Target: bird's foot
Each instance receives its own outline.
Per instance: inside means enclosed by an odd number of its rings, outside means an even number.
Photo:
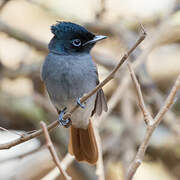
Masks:
[[[67,110],[66,106],[60,113],[59,116],[58,120],[59,120],[60,125],[66,127],[67,128],[71,125],[71,121],[70,117],[64,120],[63,117],[66,112],[66,108]]]
[[[85,108],[85,104],[83,104],[80,102],[80,98],[77,98],[77,103],[80,107],[84,109]]]

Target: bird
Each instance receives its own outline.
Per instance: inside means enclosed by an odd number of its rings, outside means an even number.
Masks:
[[[57,23],[51,26],[51,31],[53,36],[48,45],[48,49],[49,51],[42,66],[41,73],[41,77],[44,83],[50,99],[56,109],[59,116],[58,118],[60,125],[70,128],[68,150],[70,154],[75,156],[76,160],[82,162],[86,162],[90,164],[95,164],[98,159],[98,148],[94,132],[93,124],[91,118],[94,114],[101,115],[102,112],[108,110],[106,98],[102,89],[99,90],[82,104],[80,101],[81,97],[94,89],[99,83],[97,68],[90,54],[91,50],[97,42],[108,37],[101,35],[96,35],[80,25],[71,22],[59,21]],[[63,118],[64,114],[77,104],[80,106],[72,115],[71,117],[65,120]]]

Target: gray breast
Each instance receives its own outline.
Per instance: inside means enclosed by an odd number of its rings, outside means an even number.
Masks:
[[[90,55],[78,56],[66,56],[58,55],[50,53],[46,58],[42,68],[42,78],[45,84],[50,97],[52,101],[55,106],[63,107],[64,106],[68,106],[68,105],[71,101],[75,101],[78,97],[82,97],[84,95],[83,94],[87,93],[95,87],[97,79],[96,68],[92,60]]]

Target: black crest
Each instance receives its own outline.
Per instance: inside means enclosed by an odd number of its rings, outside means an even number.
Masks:
[[[79,25],[69,22],[65,22],[61,21],[63,22],[58,22],[54,25],[51,26],[51,31],[57,38],[61,39],[68,38],[66,37],[71,38],[73,38],[70,36],[80,37],[84,39],[90,40],[88,39],[93,39],[95,35],[90,32],[83,27]]]

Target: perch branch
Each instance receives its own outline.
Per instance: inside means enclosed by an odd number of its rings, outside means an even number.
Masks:
[[[117,65],[108,76],[106,79],[105,79],[99,84],[90,92],[82,97],[80,101],[82,103],[85,101],[94,94],[106,84],[113,78],[115,74],[121,66],[127,59],[128,57],[136,48],[145,38],[146,37],[146,33],[142,27],[142,32],[136,43],[133,46],[121,59],[119,63]],[[1,144],[0,145],[0,149],[8,149],[16,145],[24,142],[29,140],[42,134],[42,130],[40,129],[33,133],[19,138],[7,143]],[[59,125],[59,121],[57,120],[47,126],[48,131],[52,130],[53,129]],[[63,119],[66,119],[80,106],[76,105],[69,111],[69,112],[64,115]]]
[[[46,144],[50,152],[54,162],[58,168],[63,177],[63,179],[67,180],[71,180],[72,178],[69,176],[68,175],[64,169],[63,171],[63,167],[62,169],[61,164],[56,152],[54,147],[53,145],[50,137],[45,123],[43,122],[40,123],[40,124],[44,133],[46,140]]]
[[[146,131],[145,136],[139,148],[135,158],[132,163],[131,163],[126,176],[126,180],[131,180],[135,173],[137,169],[140,165],[142,162],[147,148],[149,143],[150,137],[151,139],[152,134],[161,121],[164,115],[170,108],[174,101],[175,96],[177,92],[180,88],[180,75],[179,75],[166,100],[164,104],[157,114],[155,118],[153,120],[150,115],[143,118],[148,118],[147,130]],[[146,112],[146,108],[144,103],[141,102],[144,102],[140,88],[140,86],[138,82],[134,72],[130,64],[128,66],[131,74],[133,83],[134,83],[139,96],[141,96],[142,97],[137,99],[139,99],[139,103],[143,106],[142,108],[143,114],[145,110]],[[146,123],[146,120],[145,121]]]

